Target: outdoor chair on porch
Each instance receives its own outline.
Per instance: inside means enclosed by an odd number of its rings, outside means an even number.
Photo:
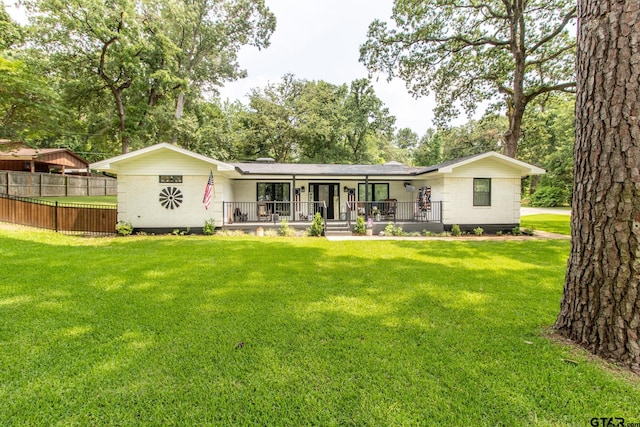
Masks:
[[[259,202],[257,206],[258,210],[257,215],[258,213],[258,220],[261,221],[268,221],[270,216],[267,210],[266,204],[264,203]]]
[[[387,220],[391,220],[392,218],[395,222],[396,217],[397,203],[397,199],[385,199],[381,204],[382,210],[382,214]]]
[[[242,213],[241,209],[237,206],[234,210],[233,215],[233,222],[247,222],[248,218],[248,214]]]

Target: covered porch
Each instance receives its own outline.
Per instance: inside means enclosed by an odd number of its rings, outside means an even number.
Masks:
[[[391,199],[380,201],[362,201],[346,202],[332,215],[328,215],[329,208],[325,202],[279,201],[233,202],[223,202],[223,228],[227,229],[248,230],[254,230],[260,226],[270,228],[279,227],[282,220],[286,220],[291,227],[301,229],[309,227],[316,213],[320,213],[326,228],[328,224],[342,224],[351,231],[358,216],[363,217],[367,222],[370,217],[374,225],[374,232],[378,232],[390,222],[408,231],[421,231],[426,229],[435,232],[442,232],[442,203],[438,201],[431,201],[427,203],[399,201]]]

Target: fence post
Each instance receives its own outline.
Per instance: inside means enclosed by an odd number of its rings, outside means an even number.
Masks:
[[[58,201],[55,201],[54,214],[54,226],[55,232],[58,232]]]

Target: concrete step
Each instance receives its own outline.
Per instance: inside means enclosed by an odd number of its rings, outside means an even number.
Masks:
[[[325,236],[349,236],[353,233],[350,228],[346,222],[328,222],[326,226],[325,232]]]

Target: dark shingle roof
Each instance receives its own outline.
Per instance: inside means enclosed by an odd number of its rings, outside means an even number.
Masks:
[[[321,176],[363,176],[367,175],[376,176],[412,176],[435,172],[444,167],[463,161],[470,159],[479,155],[474,155],[445,162],[435,165],[427,167],[418,167],[408,166],[395,162],[391,162],[386,164],[366,165],[338,164],[304,164],[259,162],[241,163],[231,163],[240,174],[247,175],[295,175],[302,176],[306,175]]]
[[[412,167],[400,164],[357,165],[341,164],[296,164],[274,163],[231,163],[239,173],[247,175],[301,175],[343,176],[383,175],[414,175],[424,170],[424,168]]]

